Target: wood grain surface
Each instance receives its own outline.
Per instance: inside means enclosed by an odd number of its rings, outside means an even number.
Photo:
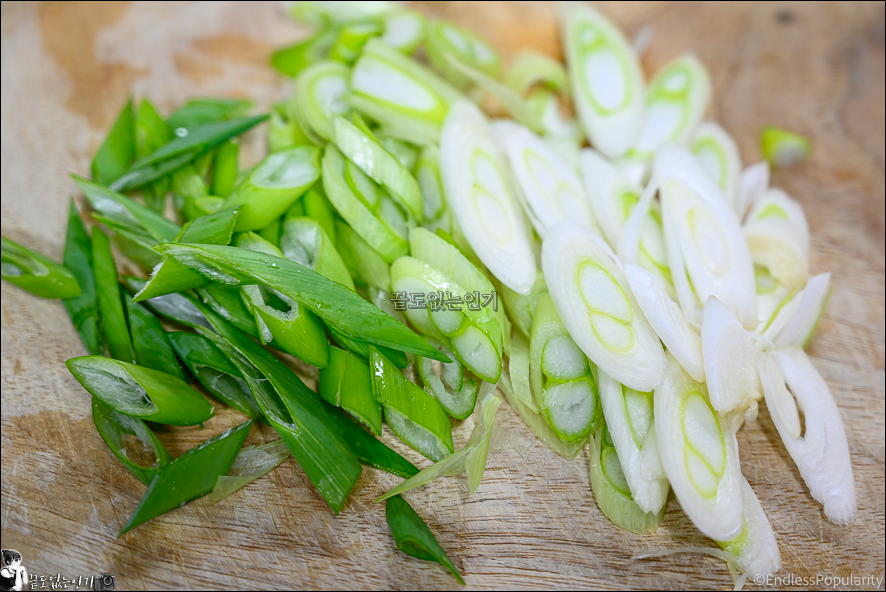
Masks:
[[[631,36],[648,26],[655,36],[642,60],[648,76],[681,52],[694,51],[709,68],[714,90],[711,116],[735,136],[745,164],[759,160],[757,133],[764,124],[778,124],[811,137],[815,149],[809,162],[774,174],[773,182],[802,203],[812,231],[811,271],[832,271],[834,292],[810,353],[836,398],[845,424],[856,482],[859,511],[855,525],[840,528],[826,521],[784,448],[766,410],[739,434],[742,469],[766,510],[781,547],[784,577],[867,576],[884,576],[884,144],[884,3],[727,4],[635,2],[600,5]],[[60,302],[42,300],[2,283],[2,546],[19,550],[30,573],[74,577],[109,572],[116,576],[118,589],[459,588],[441,566],[407,557],[396,549],[380,506],[371,501],[400,480],[367,468],[340,516],[332,515],[294,460],[215,506],[201,500],[167,514],[118,539],[117,534],[145,490],[116,460],[93,428],[88,395],[62,365],[67,358],[85,354]],[[148,96],[167,114],[188,97],[214,95],[252,97],[261,110],[290,93],[290,85],[266,66],[269,52],[308,33],[283,16],[276,3],[2,2],[2,234],[60,260],[69,198],[75,188],[67,172],[87,173],[91,157],[126,98]],[[672,497],[659,532],[641,538],[614,527],[595,506],[588,484],[586,453],[566,462],[535,440],[528,453],[504,452],[493,456],[477,495],[468,498],[464,478],[450,478],[406,495],[473,588],[609,588],[728,589],[732,584],[723,562],[695,555],[632,562],[634,554],[666,547],[714,544],[696,531]],[[415,4],[429,14],[454,20],[488,37],[508,59],[527,46],[562,58],[553,3],[426,2]],[[175,456],[241,420],[235,412],[222,410],[205,428],[165,428],[159,437]],[[503,404],[498,421],[520,434],[531,435],[512,409]],[[261,157],[264,131],[251,132],[245,157],[250,164]],[[387,433],[384,440],[422,467],[428,463]],[[253,429],[248,445],[276,437],[269,428]],[[455,428],[456,446],[465,443],[470,424]],[[824,580],[795,586],[789,581],[780,587],[830,588]]]

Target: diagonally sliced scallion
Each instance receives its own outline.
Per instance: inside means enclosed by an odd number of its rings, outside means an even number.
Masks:
[[[133,362],[135,358],[132,347],[131,339],[124,311],[121,292],[117,279],[117,271],[109,240],[106,234],[98,228],[93,228],[92,235],[92,244],[96,289],[98,295],[99,315],[105,338],[112,357],[125,362]]]
[[[457,419],[463,420],[470,416],[474,409],[477,400],[478,386],[471,378],[465,377],[461,364],[457,361],[447,364],[431,360],[427,358],[418,358],[418,368],[424,390],[434,397],[448,414]],[[449,357],[457,357],[447,348],[441,345],[441,349]]]
[[[92,178],[97,182],[105,185],[111,183],[119,177],[129,168],[136,156],[136,142],[132,100],[130,98],[125,105],[93,159],[91,165]]]
[[[91,238],[84,226],[73,199],[69,202],[69,213],[63,263],[77,281],[81,291],[80,295],[63,300],[65,307],[88,353],[92,355],[99,355],[105,352],[101,341],[98,312],[98,300],[93,263],[92,245]]]
[[[641,186],[630,181],[622,170],[601,153],[593,149],[582,149],[580,156],[580,168],[584,187],[589,197],[596,221],[602,231],[603,236],[613,248],[617,247],[622,230],[640,197],[643,190]]]
[[[666,366],[661,344],[643,314],[614,255],[598,236],[569,221],[561,221],[544,241],[542,251],[542,266],[554,305],[569,333],[585,354],[607,374],[628,387],[643,391],[653,388],[661,382]]]
[[[363,47],[368,39],[379,35],[383,30],[382,24],[374,20],[363,20],[348,23],[342,26],[335,42],[330,49],[329,58],[348,64],[353,63],[360,54]]]
[[[379,437],[382,431],[382,408],[373,395],[373,386],[368,366],[347,352],[334,347],[329,347],[329,364],[319,372],[319,394],[327,402],[346,411],[354,418],[370,428]]]
[[[708,300],[704,308],[701,336],[706,381],[712,407],[722,415],[737,409],[744,409],[755,404],[763,395],[757,368],[758,350],[751,335],[722,303],[713,295]]]
[[[493,144],[485,118],[473,105],[463,102],[452,107],[441,134],[440,157],[441,174],[448,202],[458,224],[473,249],[490,272],[504,284],[518,293],[528,294],[536,277],[537,270],[522,215],[516,203]]]
[[[290,457],[291,453],[283,440],[275,440],[264,444],[255,446],[243,447],[234,460],[227,474],[219,476],[214,488],[208,497],[211,503],[216,503],[268,473],[281,464]]]
[[[717,123],[709,121],[699,124],[689,145],[692,152],[711,176],[718,184],[737,215],[741,216],[740,189],[740,183],[742,168],[740,157],[737,146],[731,136]]]
[[[637,56],[619,29],[595,9],[583,4],[571,3],[561,7],[561,29],[575,103],[586,133],[593,146],[611,158],[617,158],[625,154],[638,135],[643,117],[644,82]]]
[[[426,18],[419,12],[407,10],[387,14],[383,17],[384,31],[380,37],[381,41],[407,55],[411,55],[425,38]]]
[[[781,557],[777,542],[768,519],[756,495],[748,483],[746,479],[742,478],[742,498],[744,510],[744,524],[740,535],[729,541],[716,541],[720,547],[735,556],[739,569],[749,577],[754,579],[774,574],[778,572],[781,566]]]
[[[810,240],[808,225],[801,206],[780,189],[768,189],[757,201],[749,214],[744,227],[744,232],[754,264],[766,267],[773,278],[783,285],[791,288],[805,282],[808,276]]]
[[[716,540],[731,540],[740,534],[743,523],[743,510],[741,488],[741,475],[736,440],[728,419],[718,415],[711,406],[705,385],[693,381],[672,356],[668,355],[668,368],[663,382],[656,387],[653,402],[656,434],[662,465],[682,508],[702,533]]]
[[[283,48],[272,54],[270,61],[272,66],[286,76],[295,77],[311,65],[327,57],[332,46],[338,37],[338,28],[330,27],[321,30],[310,37],[291,46]]]
[[[507,85],[521,95],[526,95],[535,85],[542,84],[552,88],[561,94],[567,100],[571,94],[568,74],[562,63],[548,56],[533,50],[524,50],[515,57],[508,70],[504,80]]]
[[[143,366],[166,373],[184,380],[185,376],[173,350],[165,330],[157,317],[141,304],[134,303],[126,299],[127,316],[131,335],[134,358],[138,365]]]
[[[391,285],[390,266],[382,256],[370,246],[348,225],[340,221],[336,221],[337,247],[342,258],[357,283],[378,289],[388,291]]]
[[[348,89],[349,69],[342,63],[335,61],[323,61],[312,65],[299,74],[296,80],[295,105],[295,113],[300,126],[315,143],[321,144],[332,138],[332,118],[337,115],[341,115],[349,112],[349,106],[341,99]]]
[[[285,258],[296,261],[312,269],[318,273],[353,290],[354,284],[350,274],[335,246],[321,225],[314,220],[304,217],[289,218],[283,223],[280,247]]]
[[[76,298],[82,295],[82,291],[74,274],[64,266],[3,236],[2,238],[2,279],[41,297],[67,299]]]
[[[463,88],[470,83],[470,79],[454,66],[451,60],[478,70],[492,77],[497,77],[502,62],[497,51],[485,40],[473,33],[450,22],[442,21],[430,21],[427,26],[427,35],[425,46],[431,64],[456,86]]]
[[[794,132],[773,126],[765,126],[760,133],[760,148],[764,159],[773,167],[786,167],[807,159],[811,153],[812,145],[809,139]]]

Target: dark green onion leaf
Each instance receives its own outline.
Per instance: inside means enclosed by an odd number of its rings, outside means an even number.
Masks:
[[[338,28],[328,28],[320,31],[311,37],[292,46],[278,50],[271,57],[271,65],[284,75],[294,77],[312,63],[325,59],[338,36]]]
[[[383,257],[367,243],[349,226],[343,222],[336,220],[336,231],[338,238],[338,250],[343,260],[358,284],[372,287],[385,291],[390,291],[391,285],[390,267]]]
[[[217,482],[209,497],[210,503],[215,503],[244,487],[274,469],[290,457],[291,453],[283,440],[276,440],[261,445],[242,448],[235,459],[228,473],[219,477]]]
[[[221,475],[228,474],[254,420],[249,420],[216,436],[189,450],[174,460],[156,475],[129,520],[120,532],[120,536],[140,525],[162,514],[210,493]]]
[[[146,367],[169,374],[183,380],[185,376],[169,341],[167,334],[159,320],[150,311],[140,304],[131,302],[126,298],[129,324],[134,355],[137,364]]]
[[[275,104],[271,112],[269,121],[268,142],[268,153],[274,153],[301,145],[312,144],[311,140],[300,125],[293,101]]]
[[[188,293],[176,293],[148,299],[142,303],[152,312],[169,320],[194,329],[201,327],[206,328],[211,326],[195,304],[196,300]],[[124,275],[122,279],[127,290],[131,293],[136,293],[144,289],[146,281],[140,278]]]
[[[91,168],[92,178],[99,183],[107,184],[115,180],[127,170],[136,157],[136,143],[132,101],[128,100],[92,161]]]
[[[426,524],[402,496],[398,495],[386,500],[386,518],[398,548],[406,554],[424,560],[435,561],[446,567],[453,574],[460,584],[464,585],[465,583],[461,576]]]
[[[73,273],[62,265],[42,255],[24,247],[2,236],[2,247],[0,247],[0,259],[2,259],[2,278],[38,296],[46,298],[55,298],[70,299],[81,295],[81,289]]]
[[[271,244],[275,246],[279,246],[279,241],[281,233],[282,218],[275,218],[269,225],[255,232],[258,235]]]
[[[142,99],[136,112],[135,131],[136,157],[141,158],[152,153],[170,140],[173,136],[173,132],[148,99]],[[162,213],[165,208],[166,196],[170,188],[169,179],[159,179],[153,183],[145,185],[142,189],[142,193],[145,205],[154,210]],[[126,171],[120,171],[121,174]]]
[[[368,342],[352,339],[328,326],[327,326],[332,338],[343,348],[364,362],[368,363],[373,345]],[[397,367],[403,369],[408,366],[408,360],[406,355],[401,351],[388,348],[379,345],[376,349],[381,353]]]
[[[243,116],[252,106],[252,101],[239,99],[209,98],[190,99],[181,107],[171,114],[167,121],[168,125],[174,130],[181,128],[189,129],[210,123],[227,120]]]
[[[235,185],[239,171],[238,159],[239,155],[239,143],[236,138],[232,138],[221,144],[218,150],[214,166],[214,169],[211,191],[213,196],[225,198],[229,196]]]
[[[286,214],[286,219],[294,217],[306,216],[314,220],[321,225],[329,238],[336,244],[336,216],[335,211],[324,192],[322,183],[315,183],[302,197],[299,201],[303,208],[301,213],[294,212],[292,208]]]
[[[197,205],[199,201],[209,198],[209,187],[196,162],[194,162],[178,169],[172,175],[173,206],[182,218],[189,220],[196,218],[204,214],[204,210]]]
[[[182,380],[171,375],[147,368],[99,356],[88,356],[66,360],[66,366],[86,390],[120,413],[155,422],[181,426],[194,425],[204,422],[213,416],[214,410],[206,399]]]
[[[208,392],[229,406],[252,418],[259,419],[262,414],[247,384],[238,368],[211,341],[202,335],[182,332],[171,332],[168,336],[174,350],[192,373]]]
[[[325,410],[317,395],[303,384],[297,375],[261,346],[204,307],[204,313],[218,333],[207,330],[199,331],[220,347],[238,367],[252,390],[256,401],[267,419],[291,450],[297,461],[335,514],[339,513],[363,469]]]
[[[221,316],[233,326],[255,338],[260,338],[259,330],[256,324],[254,315],[247,307],[243,300],[241,289],[235,286],[211,283],[196,290],[201,301],[207,305],[217,314]]]
[[[451,361],[409,329],[349,289],[297,263],[244,249],[222,246],[173,244],[157,245],[155,250],[164,255],[171,256],[215,281],[233,284],[264,284],[295,300],[309,308],[329,325],[347,336],[374,344],[447,362]]]
[[[413,383],[407,380],[395,366],[374,348],[370,358],[370,370],[373,381],[373,389],[376,399],[383,405],[387,422],[392,431],[407,444],[431,460],[440,461],[454,451],[449,418],[437,401]]]
[[[92,397],[93,420],[97,430],[112,452],[134,476],[147,486],[159,471],[173,460],[167,450],[142,420],[119,413],[96,397]]]
[[[176,137],[148,156],[139,159],[121,176],[110,185],[112,189],[120,191],[136,188],[170,174],[193,160],[201,154],[219,145],[229,139],[245,132],[266,119],[267,115],[253,116],[204,124],[190,129],[186,135]]]
[[[319,372],[319,394],[327,402],[346,411],[353,417],[367,426],[379,437],[382,432],[382,408],[373,395],[373,388],[368,366],[355,357],[338,348],[329,347],[329,364]]]
[[[257,165],[225,201],[224,207],[238,207],[240,212],[235,229],[239,232],[264,228],[274,220],[280,218],[291,206],[320,177],[320,150],[315,146],[297,146],[268,156]]]
[[[121,291],[118,283],[117,272],[108,237],[100,228],[94,228],[92,234],[93,261],[100,319],[106,340],[112,357],[126,362],[134,362],[134,357],[129,330],[124,312]]]
[[[81,289],[81,295],[63,300],[64,304],[78,333],[88,352],[93,355],[101,355],[104,351],[99,332],[98,305],[96,286],[93,268],[92,245],[91,239],[84,226],[73,199],[69,203],[69,214],[63,263],[76,279]]]
[[[324,402],[324,406],[350,449],[362,464],[405,478],[418,474],[419,470],[414,465],[394,451],[357,424],[352,418],[338,408]]]

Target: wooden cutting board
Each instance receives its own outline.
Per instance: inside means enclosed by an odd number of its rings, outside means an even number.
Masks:
[[[832,271],[833,295],[810,352],[838,402],[846,428],[856,482],[859,513],[855,525],[840,528],[826,521],[790,460],[765,409],[739,434],[742,468],[766,510],[780,544],[784,577],[884,576],[884,4],[723,4],[605,3],[600,7],[632,36],[647,28],[654,37],[642,61],[649,76],[681,52],[694,51],[709,68],[714,90],[711,116],[736,137],[745,164],[758,160],[757,133],[770,122],[808,135],[816,147],[809,162],[774,174],[773,181],[802,203],[812,231],[811,271]],[[118,589],[458,588],[441,566],[408,557],[396,550],[381,507],[371,501],[400,480],[367,468],[340,517],[332,516],[294,460],[215,506],[201,500],[163,516],[118,539],[117,534],[145,490],[113,457],[93,428],[88,395],[65,370],[64,359],[85,354],[60,302],[41,300],[3,282],[2,291],[2,547],[20,550],[31,573],[75,578],[106,572],[116,575]],[[307,34],[272,3],[2,3],[2,233],[59,260],[62,254],[68,198],[75,190],[67,172],[88,173],[89,160],[128,95],[150,97],[166,113],[193,95],[252,97],[260,110],[287,95],[291,87],[267,67],[268,53]],[[448,479],[406,495],[473,588],[727,588],[732,585],[723,562],[710,558],[683,556],[632,562],[633,555],[666,547],[714,544],[699,534],[672,499],[659,532],[641,538],[616,528],[597,509],[588,486],[586,453],[566,462],[535,440],[528,453],[504,452],[493,456],[477,495],[468,498],[463,478]],[[488,37],[509,60],[517,50],[532,47],[561,58],[553,4],[531,2],[415,3],[428,14],[451,19]],[[241,420],[234,412],[222,411],[204,428],[168,428],[159,436],[175,456]],[[506,404],[498,422],[522,435],[532,435]],[[386,433],[385,440],[422,467],[428,463]],[[261,158],[262,132],[258,131],[245,158],[252,163]],[[268,428],[253,429],[249,445],[275,437]],[[464,443],[471,426],[456,428],[456,446]],[[831,587],[813,580],[805,586]]]

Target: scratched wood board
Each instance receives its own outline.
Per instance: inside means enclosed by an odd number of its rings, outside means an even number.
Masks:
[[[884,576],[884,118],[884,8],[882,3],[725,4],[637,2],[600,5],[631,37],[646,29],[654,37],[642,61],[648,76],[684,51],[694,51],[709,68],[713,84],[712,117],[734,135],[746,164],[758,160],[757,132],[764,124],[777,124],[810,136],[815,148],[809,162],[775,173],[772,181],[802,203],[812,231],[811,272],[832,271],[833,294],[810,353],[836,398],[846,427],[860,510],[855,525],[840,528],[826,521],[782,445],[764,405],[758,420],[739,433],[742,468],[766,510],[780,544],[783,576]],[[65,369],[63,361],[85,353],[60,303],[42,300],[2,283],[2,546],[19,550],[30,573],[72,577],[111,572],[120,589],[459,588],[441,566],[407,557],[396,549],[380,506],[371,502],[400,479],[366,468],[341,515],[333,517],[294,460],[214,506],[201,499],[116,538],[145,488],[114,459],[93,427],[88,395]],[[268,53],[308,33],[284,17],[276,3],[3,2],[2,17],[2,234],[60,260],[62,253],[68,200],[75,190],[67,172],[87,173],[90,159],[127,96],[149,96],[166,114],[190,96],[252,97],[260,110],[288,95],[292,87],[267,67]],[[698,533],[671,496],[664,521],[656,534],[639,537],[613,527],[595,505],[588,484],[586,451],[573,461],[561,459],[536,440],[526,454],[508,451],[493,455],[477,495],[468,498],[464,478],[447,479],[406,495],[473,588],[729,588],[732,582],[722,561],[693,555],[632,562],[633,555],[666,547],[714,544]],[[520,49],[531,48],[562,58],[553,4],[530,2],[415,3],[429,15],[451,19],[491,39],[507,61]],[[204,428],[163,428],[159,437],[175,456],[242,420],[235,412],[223,410]],[[262,158],[263,130],[249,133],[244,158],[249,164]],[[503,404],[497,421],[517,433],[532,436],[511,408]],[[428,463],[387,433],[384,440],[420,466]],[[268,427],[252,429],[248,445],[275,438]],[[456,445],[464,444],[471,427],[468,421],[454,429]]]

